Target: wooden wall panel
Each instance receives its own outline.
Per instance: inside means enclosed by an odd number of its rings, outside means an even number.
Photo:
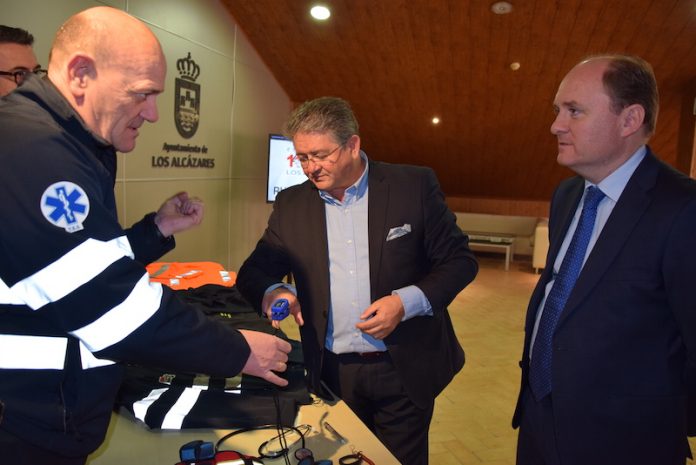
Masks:
[[[572,173],[556,164],[556,143],[549,130],[554,117],[551,104],[560,80],[574,64],[589,54],[615,52],[641,55],[654,65],[663,100],[656,134],[649,144],[669,163],[676,164],[683,87],[696,77],[696,0],[511,0],[513,13],[502,16],[492,14],[489,2],[470,0],[328,0],[333,12],[329,20],[321,24],[308,17],[309,2],[302,0],[221,0],[238,22],[292,100],[298,102],[324,95],[337,95],[350,101],[359,119],[363,146],[369,156],[383,161],[428,165],[435,169],[447,196],[467,198],[498,198],[547,200],[558,182]],[[512,60],[522,63],[518,72],[509,69]],[[429,120],[437,114],[442,120],[436,127]]]

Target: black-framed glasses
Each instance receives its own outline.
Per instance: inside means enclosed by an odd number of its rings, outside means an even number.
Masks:
[[[334,162],[338,160],[329,160],[329,157],[337,151],[345,146],[345,142],[327,152],[301,153],[296,154],[297,159],[300,161],[301,165],[306,166],[310,160],[315,163],[320,164],[327,161],[332,161]]]
[[[47,74],[47,70],[39,68],[35,68],[34,70],[24,69],[20,69],[13,71],[0,71],[0,76],[11,76],[14,81],[16,85],[22,84],[28,75],[33,73],[34,74],[41,78]]]

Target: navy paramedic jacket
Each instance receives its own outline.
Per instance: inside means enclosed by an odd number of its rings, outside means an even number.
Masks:
[[[0,307],[0,427],[25,440],[64,456],[85,456],[97,448],[104,439],[123,368],[118,362],[131,362],[174,370],[207,373],[213,376],[233,376],[242,370],[250,351],[241,333],[216,323],[174,297],[170,289],[149,281],[144,265],[171,249],[174,241],[164,241],[158,236],[152,213],[129,230],[123,230],[117,220],[114,192],[116,157],[114,148],[87,130],[79,116],[50,82],[31,76],[21,87],[0,101]]]

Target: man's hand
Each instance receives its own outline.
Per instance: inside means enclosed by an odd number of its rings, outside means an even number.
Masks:
[[[383,297],[374,302],[361,314],[360,318],[363,322],[356,324],[356,328],[365,333],[379,340],[383,339],[391,333],[401,321],[405,313],[402,301],[398,295],[394,294]]]
[[[296,322],[299,326],[303,326],[304,323],[302,315],[301,308],[296,296],[285,287],[279,287],[264,295],[262,302],[262,309],[263,313],[267,318],[271,319],[271,308],[273,303],[278,299],[283,298],[288,300],[290,314],[292,314]],[[276,320],[272,320],[272,326],[275,328],[279,328],[280,322]]]
[[[291,345],[287,342],[275,336],[268,334],[255,331],[243,330],[239,331],[245,338],[251,350],[249,357],[242,370],[243,373],[259,377],[279,386],[286,386],[288,381],[278,376],[275,372],[284,372],[287,368],[288,355],[291,349]]]
[[[168,237],[176,233],[184,231],[201,223],[203,219],[204,208],[203,201],[195,197],[189,197],[188,193],[184,192],[180,192],[165,201],[159,209],[154,219],[155,223],[164,237]]]

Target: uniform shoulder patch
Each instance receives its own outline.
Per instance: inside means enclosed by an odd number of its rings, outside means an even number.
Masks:
[[[45,218],[51,223],[56,226],[64,229],[70,233],[82,230],[83,226],[82,224],[87,217],[89,212],[89,200],[84,190],[78,185],[68,181],[60,181],[49,186],[42,195],[40,208]]]

